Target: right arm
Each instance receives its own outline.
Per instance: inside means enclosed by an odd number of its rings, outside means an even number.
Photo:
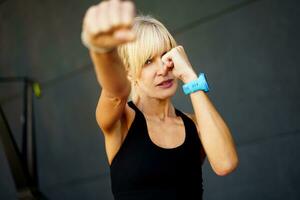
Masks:
[[[91,57],[94,64],[97,79],[102,88],[101,94],[97,105],[96,112],[96,119],[98,124],[104,133],[110,133],[117,129],[121,126],[121,121],[124,117],[124,112],[128,97],[130,93],[130,83],[126,76],[126,71],[125,73],[124,67],[120,59],[115,50],[109,53],[103,54],[98,54],[94,52],[90,52]]]
[[[125,109],[130,91],[130,84],[125,69],[116,49],[117,46],[134,40],[134,35],[131,31],[131,25],[134,15],[134,6],[132,2],[126,1],[110,0],[112,1],[104,1],[99,4],[88,9],[84,19],[83,30],[86,36],[86,40],[91,46],[102,48],[111,48],[114,50],[104,53],[98,53],[90,47],[90,54],[94,67],[98,83],[99,83],[102,89],[96,110],[96,116],[97,122],[104,133],[107,134],[120,131],[124,124],[123,122]]]

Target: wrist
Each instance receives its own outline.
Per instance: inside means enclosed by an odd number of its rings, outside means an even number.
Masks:
[[[84,46],[90,50],[92,52],[100,54],[109,53],[115,50],[117,48],[115,47],[99,47],[92,44],[88,38],[87,33],[84,31],[82,31],[81,35],[81,39]]]
[[[208,82],[207,81],[204,73],[200,73],[199,78],[196,79],[184,84],[182,87],[185,94],[190,94],[200,90],[206,92],[210,91],[209,90]]]
[[[198,78],[196,73],[194,72],[190,72],[192,73],[182,75],[181,78],[182,82],[185,84],[195,80]]]

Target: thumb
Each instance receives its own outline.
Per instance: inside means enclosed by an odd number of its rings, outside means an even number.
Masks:
[[[166,70],[172,70],[174,66],[174,62],[173,62],[171,53],[169,52],[167,52],[167,53],[163,55],[161,59],[162,59],[163,64],[163,68]]]
[[[174,67],[174,65],[172,61],[168,60],[167,62],[163,63],[162,70],[163,70],[163,74],[167,74],[168,71],[172,71]]]

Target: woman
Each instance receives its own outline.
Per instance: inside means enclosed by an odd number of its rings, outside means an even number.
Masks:
[[[228,174],[234,170],[238,163],[238,159],[234,143],[229,129],[211,102],[203,89],[197,88],[191,91],[185,91],[191,99],[195,114],[184,114],[173,106],[171,99],[178,87],[178,81],[182,81],[186,85],[199,80],[182,46],[177,46],[175,40],[161,23],[153,18],[145,16],[135,17],[134,3],[127,1],[110,0],[112,1],[104,1],[88,10],[84,19],[82,35],[83,42],[90,50],[90,54],[95,67],[97,79],[102,88],[96,111],[96,119],[104,135],[106,151],[110,167],[112,191],[115,198],[120,200],[175,199],[202,199],[202,173],[201,166],[206,155],[211,166],[215,173],[221,176]],[[131,101],[127,101],[131,93]],[[201,81],[206,81],[204,76]]]

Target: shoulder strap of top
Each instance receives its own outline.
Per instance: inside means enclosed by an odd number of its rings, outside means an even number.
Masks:
[[[132,101],[129,101],[128,104],[131,108],[135,110],[136,114],[142,114],[139,112],[141,112]]]
[[[180,111],[176,109],[176,113],[178,113],[178,115],[182,117],[182,118],[185,122],[186,128],[187,131],[188,129],[188,132],[186,132],[188,137],[187,137],[188,139],[187,144],[188,142],[188,146],[195,149],[195,152],[200,149],[201,158],[202,160],[201,162],[203,162],[204,157],[205,159],[205,152],[198,134],[198,131],[195,122],[188,116]]]
[[[195,125],[193,120],[185,114],[176,108],[175,109],[176,115],[180,116],[181,117],[185,120],[191,122]]]
[[[186,123],[188,130],[192,131],[196,133],[196,137],[198,135],[197,132],[197,128],[194,122],[190,117],[183,113],[179,110],[175,108],[176,113],[177,115],[182,117],[182,118]],[[194,133],[193,135],[195,135]]]
[[[135,120],[139,121],[137,122],[142,122],[144,118],[143,114],[142,113],[132,101],[129,101],[128,104],[135,112]]]
[[[133,137],[134,135],[135,139],[133,140],[136,140],[136,138],[145,137],[145,134],[147,134],[147,126],[146,121],[143,115],[143,114],[132,101],[129,101],[128,104],[135,112],[135,116],[133,121],[128,131],[128,133],[126,139],[128,136]],[[145,140],[143,139],[145,138],[141,139],[139,140]]]
[[[127,102],[130,107],[134,109],[136,107],[132,101],[128,101],[130,102]]]

